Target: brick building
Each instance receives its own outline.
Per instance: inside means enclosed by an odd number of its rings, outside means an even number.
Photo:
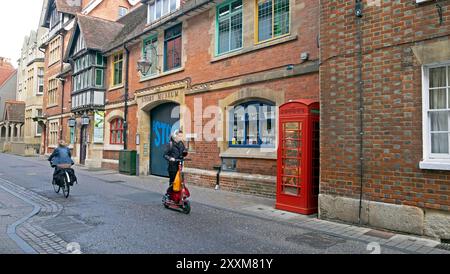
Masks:
[[[355,16],[355,1],[322,1],[321,12],[321,66],[320,70],[321,106],[321,186],[319,202],[321,218],[356,222],[382,228],[446,239],[450,239],[450,194],[449,129],[450,43],[450,1],[421,1],[402,0],[398,1],[363,1],[362,17]]]
[[[112,20],[116,20],[128,12],[132,6],[128,0],[98,0],[94,1],[82,0],[48,0],[44,5],[41,26],[47,29],[48,33],[42,37],[40,48],[45,50],[45,67],[44,84],[43,113],[42,117],[37,117],[40,123],[45,126],[42,140],[44,149],[41,153],[48,154],[56,147],[58,139],[65,139],[76,152],[78,150],[74,145],[75,136],[73,131],[69,130],[68,121],[72,115],[71,108],[72,74],[71,64],[64,62],[64,57],[77,15],[80,14],[102,18],[108,18]]]
[[[214,167],[223,166],[219,184],[224,189],[269,197],[275,197],[276,177],[276,158],[277,130],[276,107],[290,100],[302,98],[319,100],[318,57],[319,9],[318,2],[305,0],[298,1],[276,0],[250,1],[146,1],[127,15],[109,25],[120,24],[118,34],[106,45],[101,45],[103,54],[106,58],[105,81],[106,96],[103,151],[94,156],[103,167],[118,168],[119,152],[125,148],[124,131],[127,137],[126,147],[139,153],[139,174],[166,176],[166,163],[162,156],[171,132],[180,127],[184,130],[192,161],[187,163],[186,174],[191,183],[209,187],[216,186],[217,172]],[[143,61],[153,65],[146,70],[135,68]],[[91,121],[95,121],[94,112],[86,112]],[[260,121],[270,125],[265,128],[258,127]],[[125,96],[128,98],[125,112]]]
[[[6,58],[2,57],[0,57],[0,85],[3,85],[6,80],[10,78],[13,73],[15,73],[16,70],[10,62],[10,60]]]

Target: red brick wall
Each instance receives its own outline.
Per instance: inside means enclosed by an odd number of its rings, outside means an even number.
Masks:
[[[297,39],[215,62],[211,62],[214,56],[212,51],[215,33],[211,31],[211,25],[216,18],[210,18],[210,11],[206,11],[192,18],[187,21],[187,28],[183,29],[183,40],[187,41],[183,53],[187,59],[183,71],[156,78],[149,81],[140,82],[140,77],[136,69],[136,63],[141,57],[141,43],[130,46],[129,91],[129,97],[134,98],[135,91],[189,78],[191,85],[195,85],[229,79],[271,70],[293,64],[301,63],[300,56],[301,52],[309,52],[311,61],[320,58],[317,43],[319,28],[318,20],[319,14],[318,0],[299,0],[305,4],[303,8],[295,9],[292,19],[301,21]],[[275,92],[284,93],[285,100],[304,98],[319,99],[319,77],[317,72],[305,75],[253,84],[244,84],[239,87],[207,92],[200,94],[186,96],[185,103],[190,108],[193,116],[194,97],[199,97],[203,98],[203,108],[213,105],[218,105],[219,101],[243,88],[266,89],[271,89]],[[209,170],[222,162],[219,156],[220,151],[217,142],[195,141],[195,152],[190,154],[191,161],[187,163],[187,167]],[[224,179],[223,188],[230,190],[263,195],[273,197],[275,190],[275,184],[269,184],[258,182],[247,182],[237,179]],[[276,161],[260,159],[238,159],[237,172],[276,176]],[[123,88],[107,91],[107,99],[108,103],[122,101]],[[216,178],[208,178],[210,176],[190,175],[196,183],[214,187]],[[130,126],[130,137],[137,131],[132,127],[137,125],[136,114],[130,114],[129,118]],[[106,81],[109,87],[111,78],[111,57],[109,57]],[[202,39],[198,39],[199,32],[203,35]],[[192,122],[191,128],[194,129],[194,116]],[[205,118],[203,125],[210,120]],[[135,141],[130,139],[130,144]]]
[[[448,36],[450,32],[450,3],[442,2],[444,12],[443,25],[439,25],[439,20],[434,3],[416,6],[415,1],[403,0],[399,1],[381,1],[382,7],[365,7],[362,27],[363,31],[364,131],[364,199],[395,204],[411,205],[426,208],[449,210],[449,172],[425,171],[417,167],[422,158],[422,125],[421,68],[410,48],[418,43],[428,43],[424,40],[437,41],[432,37]],[[353,11],[355,1],[322,1],[321,49],[322,65],[320,70],[321,106],[321,193],[358,198],[360,193],[359,180],[359,99],[357,87],[357,46],[355,17]]]
[[[109,20],[114,21],[118,19],[119,17],[119,8],[120,6],[128,8],[130,10],[131,6],[128,0],[105,0],[97,6],[88,16],[92,16]]]

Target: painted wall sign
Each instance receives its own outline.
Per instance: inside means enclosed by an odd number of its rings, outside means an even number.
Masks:
[[[105,112],[103,111],[96,111],[94,115],[94,143],[103,143],[104,141],[104,128]]]
[[[142,102],[145,103],[154,102],[163,100],[174,99],[178,98],[179,96],[180,91],[170,91],[161,93],[157,94],[153,94],[147,95],[142,97]]]

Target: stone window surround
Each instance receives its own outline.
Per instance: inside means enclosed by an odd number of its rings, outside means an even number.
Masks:
[[[105,133],[104,140],[106,141],[104,145],[104,150],[113,151],[118,151],[123,150],[123,145],[110,144],[110,130],[111,126],[110,123],[114,120],[118,118],[124,119],[124,114],[123,110],[116,109],[116,110],[111,111],[105,118],[106,123],[105,124]]]
[[[450,65],[450,41],[443,40],[445,41],[438,41],[416,46],[411,48],[418,62],[422,67],[422,109],[427,110],[428,99],[424,100],[425,96],[428,96],[428,80],[426,77],[426,72],[430,67],[442,65]],[[422,111],[422,126],[423,160],[419,162],[418,168],[428,170],[450,170],[450,159],[434,159],[429,156],[428,133],[428,115],[427,111]]]
[[[223,113],[228,113],[229,110],[236,105],[247,101],[256,100],[271,101],[275,106],[279,106],[285,102],[285,96],[283,91],[279,91],[277,92],[271,89],[265,88],[260,87],[243,88],[235,92],[223,99],[219,101],[219,107],[222,109]],[[271,159],[275,160],[277,158],[276,151],[276,143],[274,149],[246,148],[237,148],[229,147],[228,141],[229,129],[228,121],[223,121],[223,128],[225,129],[222,134],[222,139],[226,141],[217,142],[220,150],[220,157],[225,158],[246,158],[267,159]],[[278,127],[275,127],[275,136],[278,136]]]

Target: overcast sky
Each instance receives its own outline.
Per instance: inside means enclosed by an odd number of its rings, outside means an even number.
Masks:
[[[0,46],[0,56],[10,58],[14,66],[17,67],[17,61],[20,57],[20,52],[25,36],[29,34],[31,30],[37,30],[39,23],[43,0],[2,0],[2,13],[0,16],[0,35],[1,39]]]

